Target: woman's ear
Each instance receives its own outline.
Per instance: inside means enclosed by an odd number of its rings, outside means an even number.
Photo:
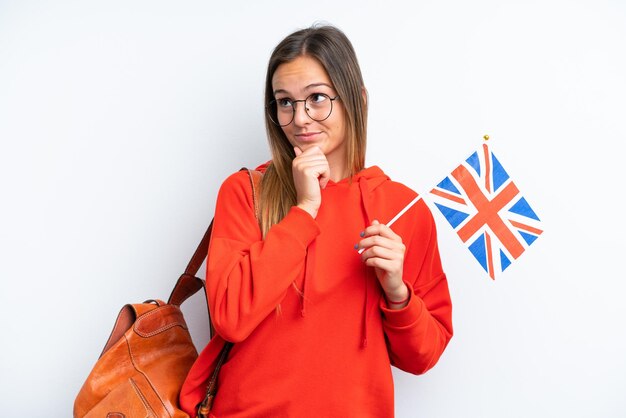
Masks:
[[[368,94],[367,90],[364,85],[361,90],[362,90],[362,96],[364,104],[367,108],[367,102]]]

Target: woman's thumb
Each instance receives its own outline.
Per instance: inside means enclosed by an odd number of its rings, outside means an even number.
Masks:
[[[296,157],[301,155],[302,154],[302,150],[298,147],[294,147],[295,157],[296,155]]]

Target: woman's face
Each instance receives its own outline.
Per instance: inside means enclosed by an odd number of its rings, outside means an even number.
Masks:
[[[343,171],[345,164],[345,122],[344,108],[340,98],[332,101],[332,111],[329,117],[322,121],[315,121],[306,113],[303,101],[297,102],[295,114],[292,122],[281,128],[292,146],[297,146],[303,151],[313,146],[318,146],[326,156],[332,169],[334,167]],[[331,98],[337,97],[337,93],[327,73],[321,64],[314,58],[304,55],[288,63],[281,64],[276,70],[272,79],[272,85],[275,98],[277,102],[288,104],[296,100],[305,100],[313,94],[323,94]],[[313,101],[324,100],[323,96],[313,96]],[[310,108],[310,113],[314,111]]]

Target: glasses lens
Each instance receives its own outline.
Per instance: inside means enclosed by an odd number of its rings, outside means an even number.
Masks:
[[[310,118],[316,121],[322,121],[328,118],[332,111],[332,101],[328,95],[321,93],[314,93],[309,96],[306,100],[305,107],[306,111]]]
[[[294,115],[294,110],[290,100],[286,99],[281,99],[277,100],[272,100],[267,108],[267,112],[272,122],[279,126],[283,127],[289,125],[293,119]]]

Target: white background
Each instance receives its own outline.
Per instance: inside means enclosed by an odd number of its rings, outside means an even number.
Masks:
[[[491,147],[544,223],[545,232],[497,281],[491,281],[439,213],[435,214],[454,307],[455,336],[437,366],[420,378],[395,370],[397,417],[617,417],[626,415],[626,340],[623,256],[624,221],[619,196],[624,182],[622,144],[626,136],[626,3],[619,1],[386,1],[247,2],[89,1],[0,1],[0,318],[0,408],[2,416],[70,417],[73,400],[101,350],[122,304],[153,298],[166,298],[210,221],[219,184],[233,170],[267,161],[262,98],[266,62],[275,44],[292,31],[319,21],[334,23],[348,34],[358,53],[370,99],[368,165],[380,165],[392,177],[425,194],[482,143],[482,136],[489,133]],[[198,347],[205,344],[208,334],[202,298],[197,296],[184,307]]]

